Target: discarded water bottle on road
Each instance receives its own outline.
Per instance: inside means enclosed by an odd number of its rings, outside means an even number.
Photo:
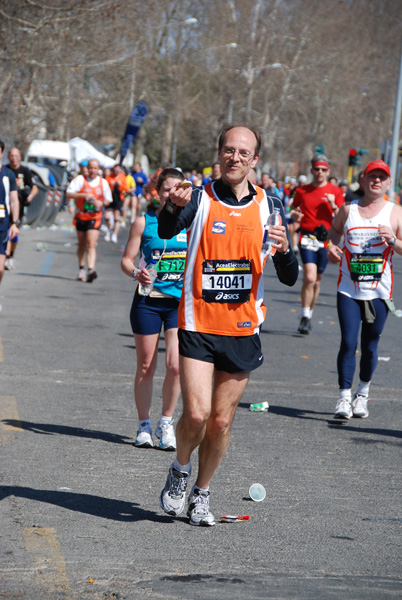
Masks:
[[[249,408],[251,412],[267,412],[269,408],[269,404],[267,401],[263,401],[263,402],[251,404]]]
[[[146,286],[141,286],[142,288],[142,295],[148,296],[152,290],[154,285],[154,283],[157,277],[157,273],[156,266],[157,264],[155,260],[152,260],[150,264],[146,267],[148,272],[148,274],[151,280],[150,284]]]
[[[272,253],[270,254],[275,254],[277,248],[272,248],[272,244],[276,244],[277,241],[269,237],[269,229],[274,226],[281,225],[282,221],[280,213],[280,209],[275,207],[272,213],[268,217],[267,221],[264,227],[264,231],[262,247],[262,252],[265,254]]]

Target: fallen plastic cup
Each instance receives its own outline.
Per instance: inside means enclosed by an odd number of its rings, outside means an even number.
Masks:
[[[264,500],[266,496],[266,491],[263,485],[262,485],[258,483],[255,483],[250,486],[249,490],[249,494],[250,498],[254,501],[259,502]]]

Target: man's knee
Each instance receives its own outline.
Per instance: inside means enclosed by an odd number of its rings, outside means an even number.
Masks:
[[[186,430],[195,433],[199,432],[206,424],[211,414],[199,408],[186,409],[184,406],[182,417],[182,423]]]
[[[232,418],[226,414],[212,414],[208,421],[208,431],[210,435],[218,437],[226,433],[230,430],[232,424],[233,418]]]

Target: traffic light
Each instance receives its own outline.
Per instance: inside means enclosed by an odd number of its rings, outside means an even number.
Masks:
[[[358,154],[356,149],[349,149],[349,160],[348,162],[349,166],[354,166],[358,164],[359,164],[358,159]]]

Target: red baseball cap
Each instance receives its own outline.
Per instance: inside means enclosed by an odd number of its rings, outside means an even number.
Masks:
[[[365,174],[375,170],[381,170],[385,172],[388,176],[388,177],[392,177],[391,176],[390,168],[388,164],[381,160],[377,160],[375,161],[371,161],[366,167],[364,173]]]

